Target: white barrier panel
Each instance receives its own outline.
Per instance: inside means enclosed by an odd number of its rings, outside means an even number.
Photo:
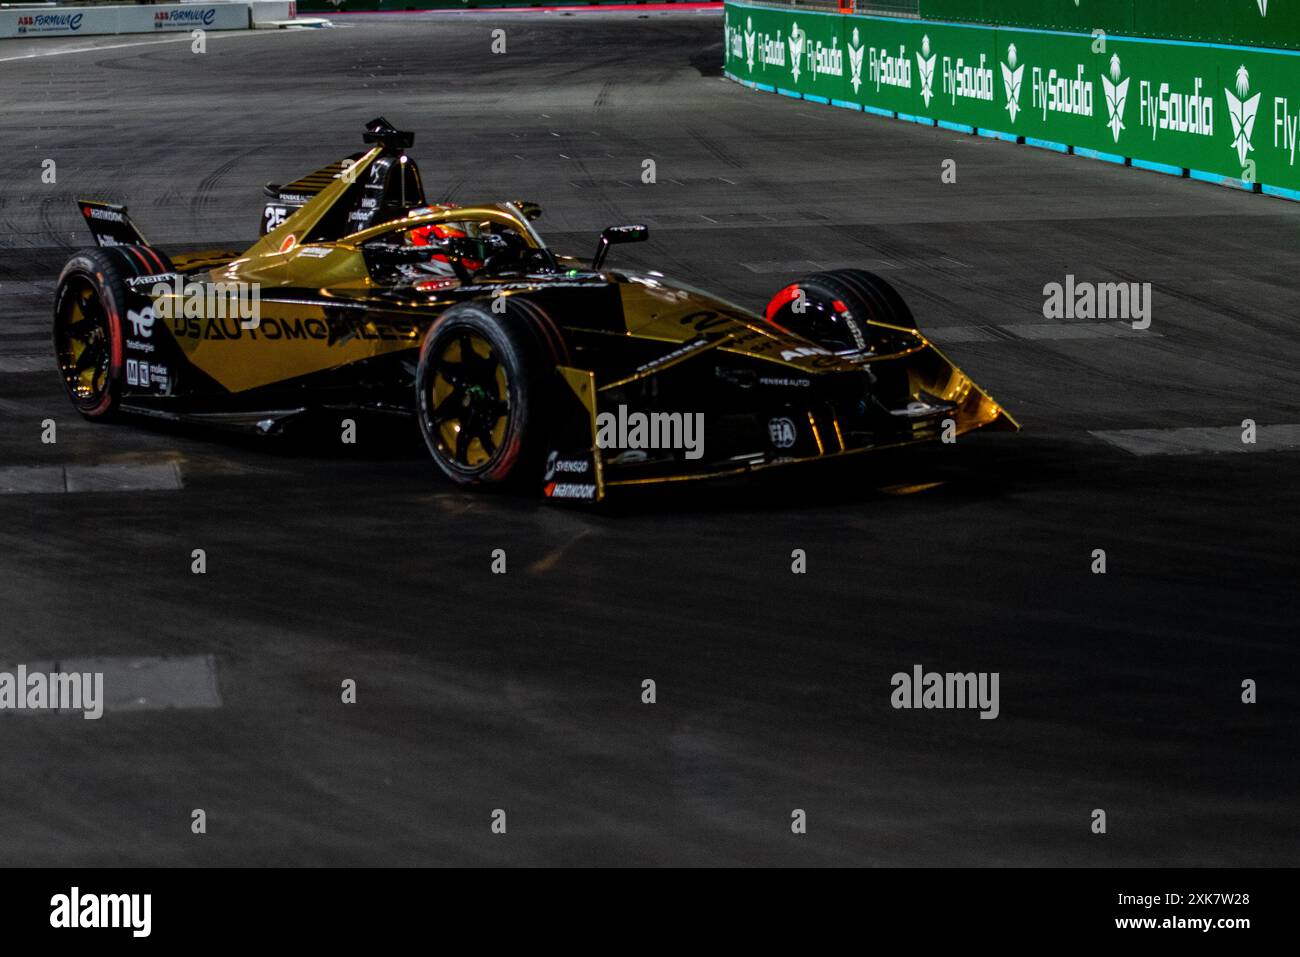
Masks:
[[[296,0],[250,0],[252,23],[287,21],[296,18]]]
[[[195,30],[225,30],[246,29],[250,28],[250,8],[247,2],[229,3],[191,3],[160,5],[143,5],[10,9],[0,10],[0,37],[72,36],[129,33],[150,33]]]

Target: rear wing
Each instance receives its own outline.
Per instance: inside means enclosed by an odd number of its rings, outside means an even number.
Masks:
[[[98,201],[77,200],[80,210],[98,246],[105,247],[128,245],[150,245],[143,235],[127,215],[127,207]]]

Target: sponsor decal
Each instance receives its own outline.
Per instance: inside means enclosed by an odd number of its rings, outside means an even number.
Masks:
[[[949,57],[944,57],[943,82],[943,89],[950,97],[951,103],[955,105],[958,97],[991,102],[994,98],[994,75],[992,69],[985,66],[986,54],[980,54],[978,65],[966,63],[964,59],[959,57],[953,65]]]
[[[784,349],[781,353],[781,360],[786,361],[797,358],[821,356],[830,356],[834,354],[822,347],[816,346],[800,346],[794,348]]]
[[[1093,83],[1084,79],[1085,67],[1078,63],[1074,79],[1061,74],[1054,68],[1045,72],[1039,67],[1034,67],[1032,74],[1032,105],[1041,108],[1043,121],[1047,120],[1049,112],[1089,117],[1093,116]]]
[[[865,49],[860,40],[859,28],[854,27],[850,43],[848,45],[848,49],[850,69],[850,81],[855,93],[860,90]]]
[[[769,438],[773,446],[779,449],[789,449],[795,444],[797,437],[797,432],[793,421],[786,417],[777,417],[769,420],[768,425]]]
[[[843,52],[838,46],[838,37],[833,35],[831,46],[825,46],[819,41],[815,41],[809,51],[809,59],[811,72],[814,82],[819,75],[825,75],[843,77]]]
[[[291,318],[263,317],[256,327],[246,327],[235,317],[197,316],[177,316],[169,319],[169,327],[174,337],[199,340],[240,340],[246,336],[251,340],[287,341],[310,340],[321,341],[329,345],[342,344],[352,339],[372,341],[408,341],[420,338],[421,328],[415,319],[394,318],[381,324],[367,321],[361,316],[340,311],[328,313],[325,317]]]
[[[800,28],[797,22],[793,22],[791,28],[791,35],[787,41],[790,51],[793,80],[797,83],[801,69],[801,62],[806,40],[806,34]]]
[[[1153,141],[1157,136],[1158,131],[1163,130],[1209,136],[1213,136],[1213,101],[1211,96],[1202,94],[1203,79],[1195,76],[1191,92],[1172,91],[1170,84],[1162,81],[1157,88],[1151,81],[1143,80],[1140,84],[1140,124],[1151,128]]]
[[[1121,64],[1117,53],[1110,58],[1110,77],[1101,76],[1108,115],[1107,125],[1111,129],[1114,141],[1118,143],[1120,133],[1125,127],[1123,119],[1130,79],[1126,78],[1121,80]]]
[[[154,22],[155,29],[161,29],[170,25],[205,26],[211,26],[215,20],[216,9],[212,7],[195,9],[191,8],[179,9],[160,10],[155,13]]]
[[[1288,97],[1274,97],[1273,145],[1286,151],[1289,156],[1289,165],[1295,165],[1297,141],[1300,137],[1300,108],[1294,114],[1289,107]]]
[[[127,285],[133,289],[136,287],[146,285],[153,287],[161,283],[170,281],[179,278],[179,274],[172,272],[153,275],[126,278]]]
[[[1024,68],[1023,64],[1017,66],[1017,49],[1013,42],[1008,46],[1007,60],[1001,67],[1007,103],[1006,107],[1010,116],[1010,121],[1014,123],[1020,108],[1019,102],[1021,93]]]
[[[131,335],[143,338],[150,338],[155,320],[155,315],[152,307],[146,307],[138,312],[134,310],[128,309],[127,318],[132,328]]]
[[[126,381],[128,385],[146,389],[153,388],[164,393],[168,391],[170,380],[169,370],[165,366],[147,361],[127,358],[126,363]]]
[[[921,95],[927,108],[933,96],[933,83],[937,54],[932,55],[928,33],[922,38],[922,49],[916,56],[918,67],[918,73],[921,86]]]
[[[1257,92],[1253,97],[1247,98],[1249,91],[1249,74],[1244,64],[1239,66],[1236,75],[1236,96],[1228,89],[1224,88],[1233,135],[1231,146],[1236,149],[1242,166],[1246,166],[1246,154],[1254,149],[1251,140],[1261,95]]]
[[[794,359],[809,359],[807,364],[820,368],[842,367],[844,361],[825,348],[814,346],[794,346],[788,338],[778,338],[767,332],[753,329],[745,325],[749,320],[741,314],[733,313],[724,314],[713,310],[699,310],[690,312],[678,317],[679,324],[691,328],[698,333],[714,332],[727,335],[726,345],[732,349],[756,356],[770,357],[777,353],[782,361]]]
[[[903,409],[891,409],[890,414],[895,416],[916,418],[930,415],[951,409],[952,405],[937,405],[919,400],[908,401]]]
[[[34,33],[52,33],[77,32],[81,28],[83,20],[83,13],[71,14],[35,14],[19,16],[16,22],[19,34]]]
[[[908,89],[912,89],[912,64],[907,55],[905,46],[900,44],[896,56],[886,49],[871,47],[869,55],[869,76],[877,92],[884,86]],[[861,53],[859,53],[858,73],[861,73]]]
[[[596,484],[583,483],[555,482],[551,481],[544,486],[544,495],[549,498],[588,501],[594,501],[596,494]]]
[[[120,211],[115,210],[89,206],[83,207],[83,213],[91,219],[107,221],[118,223],[125,223],[126,219]]]
[[[640,365],[634,370],[636,374],[644,374],[671,364],[713,344],[717,340],[709,337],[701,337],[694,339],[662,356]]]
[[[766,386],[789,387],[811,387],[811,380],[804,378],[770,377],[761,376],[758,379],[758,384]]]
[[[594,466],[590,458],[584,457],[561,458],[558,451],[553,450],[549,453],[543,480],[549,482],[559,475],[586,475],[594,471]]]

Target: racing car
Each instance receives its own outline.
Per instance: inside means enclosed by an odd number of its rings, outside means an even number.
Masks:
[[[364,149],[286,185],[268,184],[260,237],[249,248],[168,254],[147,241],[120,204],[79,201],[97,246],[73,254],[59,275],[54,302],[54,352],[71,400],[87,419],[105,420],[133,414],[275,434],[299,416],[387,411],[413,417],[438,468],[456,483],[474,487],[523,486],[555,499],[598,501],[620,486],[733,475],[842,457],[987,429],[1019,429],[1011,416],[926,339],[898,292],[878,276],[855,268],[814,273],[776,292],[758,313],[653,271],[606,267],[611,247],[648,238],[642,223],[605,228],[590,260],[554,253],[534,228],[542,210],[536,202],[429,203],[411,149],[415,137],[380,117],[365,126]]]

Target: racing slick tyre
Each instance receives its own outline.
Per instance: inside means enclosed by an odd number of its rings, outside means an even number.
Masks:
[[[485,304],[463,303],[448,309],[426,333],[416,373],[417,415],[423,437],[438,467],[456,483],[467,486],[517,486],[532,480],[540,482],[547,445],[547,400],[555,367],[563,359],[563,344],[557,327],[537,305],[511,297],[503,314],[495,314]]]
[[[118,407],[123,381],[124,324],[128,299],[128,279],[171,272],[172,266],[165,256],[149,247],[120,246],[88,249],[75,253],[63,268],[56,287],[53,332],[55,356],[71,400],[85,418],[103,420],[110,418]]]
[[[865,270],[844,269],[811,274],[780,290],[770,301],[764,313],[768,321],[836,352],[872,350],[876,336],[867,320],[915,329],[915,322],[909,309],[899,293],[882,278]]]

